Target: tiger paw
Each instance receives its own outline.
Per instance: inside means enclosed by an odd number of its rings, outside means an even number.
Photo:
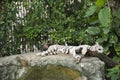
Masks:
[[[41,52],[43,53],[37,53],[36,56],[42,56],[43,57],[47,55],[46,52]]]
[[[80,62],[82,58],[82,56],[78,55],[76,55],[75,58],[75,60],[77,64],[80,63]]]
[[[40,56],[41,54],[42,53],[37,53],[36,56]]]

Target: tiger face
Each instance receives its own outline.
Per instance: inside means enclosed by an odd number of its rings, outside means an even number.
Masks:
[[[103,51],[104,51],[102,46],[100,46],[96,41],[95,47],[95,51],[99,53],[103,53]]]

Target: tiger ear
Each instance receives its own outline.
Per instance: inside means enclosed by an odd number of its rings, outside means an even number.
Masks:
[[[95,45],[99,45],[99,43],[97,41]]]

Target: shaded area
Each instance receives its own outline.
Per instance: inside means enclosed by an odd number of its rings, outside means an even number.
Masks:
[[[80,77],[80,73],[77,71],[64,67],[60,66],[48,65],[47,66],[39,67],[31,67],[28,71],[22,78],[18,79],[19,80],[81,80]]]

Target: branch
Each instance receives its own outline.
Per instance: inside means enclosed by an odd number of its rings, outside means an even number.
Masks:
[[[105,62],[105,65],[109,68],[115,67],[118,63],[114,61],[110,58],[107,56],[103,54],[97,53],[98,52],[88,50],[87,54],[88,56],[97,57],[104,62]]]

